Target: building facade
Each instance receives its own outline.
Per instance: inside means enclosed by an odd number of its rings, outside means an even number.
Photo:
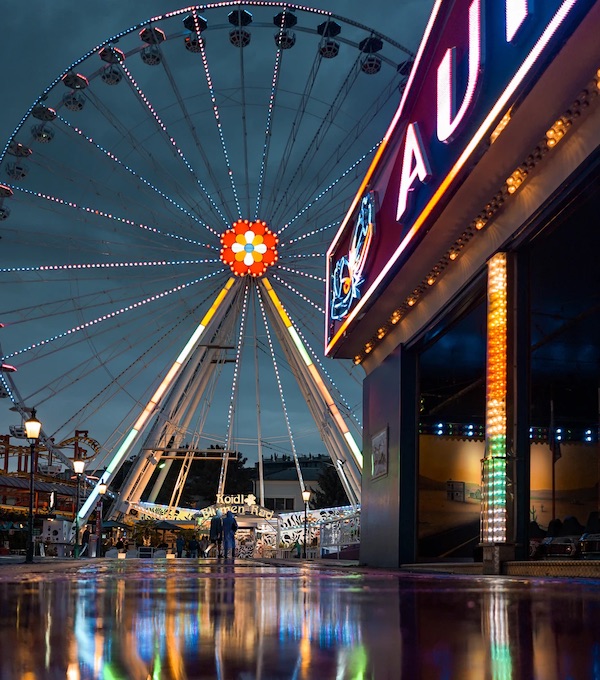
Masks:
[[[362,495],[361,562],[390,568],[422,558],[426,492],[433,488],[424,471],[427,456],[443,456],[442,450],[426,452],[424,430],[471,426],[480,430],[479,478],[478,517],[454,543],[475,539],[488,561],[527,556],[532,508],[531,458],[534,435],[545,425],[551,498],[553,520],[557,515],[556,476],[561,474],[560,441],[578,438],[598,458],[598,269],[595,263],[599,240],[594,216],[600,192],[600,49],[596,36],[600,18],[600,3],[589,0],[553,0],[541,4],[520,0],[458,0],[454,3],[436,2],[398,111],[328,252],[326,354],[335,357],[351,357],[365,368]],[[598,495],[597,467],[588,487]],[[447,499],[447,486],[436,489]],[[449,533],[439,526],[439,540]],[[439,558],[452,553],[440,548]]]

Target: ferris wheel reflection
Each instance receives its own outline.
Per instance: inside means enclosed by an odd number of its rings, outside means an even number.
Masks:
[[[111,583],[95,580],[82,584],[75,595],[73,637],[69,643],[70,657],[68,677],[72,680],[87,678],[169,678],[178,679],[202,677],[226,678],[239,677],[262,679],[272,677],[284,663],[290,678],[315,678],[315,665],[324,663],[338,677],[345,677],[349,667],[359,671],[362,664],[360,617],[350,603],[344,604],[340,593],[311,588],[300,579],[269,576],[250,578],[233,564],[224,564],[181,578],[173,578],[166,572],[133,579],[126,573]]]

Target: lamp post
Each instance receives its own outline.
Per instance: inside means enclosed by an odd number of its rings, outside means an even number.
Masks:
[[[305,560],[307,556],[307,534],[308,514],[307,516],[308,508],[308,504],[310,499],[311,493],[310,491],[306,489],[302,491],[302,496],[304,503],[304,539],[303,556]]]
[[[108,488],[107,484],[103,482],[99,483],[97,488],[99,496],[99,502],[97,516],[96,532],[97,538],[96,553],[96,557],[102,557],[102,530],[103,508],[103,500]]]
[[[25,423],[26,436],[30,444],[30,462],[29,495],[28,532],[25,563],[33,563],[34,553],[33,526],[34,524],[34,477],[35,449],[36,443],[39,438],[41,429],[41,423],[36,417],[36,411],[32,408],[31,417]]]
[[[85,460],[76,457],[73,461],[73,468],[77,478],[76,489],[75,519],[75,527],[76,533],[75,538],[74,555],[75,559],[79,557],[79,515],[78,517],[80,498],[80,480],[85,468]]]

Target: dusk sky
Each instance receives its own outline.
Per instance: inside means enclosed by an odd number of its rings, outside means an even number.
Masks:
[[[63,438],[75,427],[89,427],[94,431],[89,433],[108,446],[107,439],[111,430],[106,421],[112,419],[105,408],[95,421],[69,415],[80,409],[91,396],[89,383],[85,383],[84,362],[89,360],[89,354],[107,357],[110,336],[104,336],[102,332],[88,338],[85,358],[81,346],[75,345],[70,349],[61,346],[33,359],[34,353],[18,354],[30,343],[53,337],[84,321],[90,325],[95,314],[109,312],[128,298],[113,291],[110,301],[113,307],[102,307],[106,302],[96,302],[87,309],[78,308],[77,314],[71,313],[71,319],[60,318],[64,311],[53,305],[72,296],[88,299],[92,295],[99,296],[104,290],[103,279],[70,281],[61,285],[60,293],[54,294],[56,280],[49,281],[23,278],[18,274],[3,281],[4,301],[0,311],[4,316],[0,321],[15,324],[3,330],[2,348],[8,362],[18,366],[17,385],[29,403],[40,404],[39,413],[47,433]],[[3,6],[3,46],[4,64],[10,64],[10,82],[5,85],[0,113],[0,133],[3,147],[8,137],[39,94],[75,60],[111,36],[149,18],[182,8],[180,3],[153,0],[146,2],[48,2],[37,0],[27,3],[10,0]],[[29,214],[30,195],[19,193],[10,202],[11,216],[1,226],[3,239],[0,244],[3,268],[17,265],[21,267],[97,261],[110,255],[111,266],[128,258],[150,260],[157,257],[191,257],[190,252],[174,249],[155,252],[157,245],[144,242],[136,243],[120,229],[118,236],[120,242],[116,247],[112,242],[111,231],[103,232],[105,226],[100,226],[92,239],[87,240],[91,223],[67,222],[71,217],[56,213],[56,205],[42,206]],[[112,180],[112,174],[102,175],[104,184],[100,185],[99,173],[80,154],[72,155],[73,146],[65,147],[69,152],[61,152],[59,134],[52,143],[34,146],[35,169],[22,183],[23,191],[43,192],[98,209],[117,213],[124,205],[131,211],[125,214],[130,219],[154,226],[160,224],[163,230],[174,221],[168,212],[161,213],[165,206],[145,202],[148,196],[136,195],[139,188],[122,180],[114,184],[109,197],[102,197],[100,186],[107,187]],[[359,0],[338,1],[324,0],[313,6],[331,11],[353,21],[372,27],[413,52],[417,49],[432,3],[428,0],[399,1],[392,4],[385,0],[375,0],[369,4]],[[81,126],[81,134],[87,135],[89,143],[109,144],[110,126],[121,125],[126,129],[131,126],[131,134],[144,141],[144,146],[149,158],[158,159],[162,169],[171,174],[171,160],[165,150],[153,149],[154,139],[149,137],[148,123],[128,118],[130,108],[119,109],[121,101],[107,99],[102,105],[92,98],[87,104],[86,115],[92,104],[105,113],[105,120],[99,123],[92,116],[88,119],[67,112],[69,129],[72,134],[75,125]],[[312,334],[308,341],[316,351],[323,352],[318,339],[322,331],[322,322],[315,311],[323,304],[322,279],[325,261],[321,259],[318,266],[300,272],[310,281],[304,289],[296,282],[297,289],[289,285],[285,291],[290,301],[282,300],[307,334]],[[124,340],[133,346],[131,357],[138,359],[148,352],[146,371],[155,371],[159,376],[178,351],[184,341],[177,336],[163,345],[165,354],[153,348],[159,344],[139,325],[137,331],[140,335],[137,341],[134,332],[121,331]],[[399,100],[399,94],[396,87],[385,106],[357,141],[356,148],[349,145],[347,158],[342,159],[334,170],[340,175],[355,158],[360,149],[365,154],[381,137]],[[260,42],[258,27],[253,27],[253,41],[244,53],[250,56],[245,71],[246,84],[251,94],[254,81],[268,83],[272,75],[272,60],[275,53],[273,38],[269,38],[269,50]],[[291,387],[285,387],[285,397],[291,420],[296,419],[297,447],[298,453],[321,452],[323,448],[309,417],[295,407],[303,398],[290,381]],[[328,81],[316,85],[312,95],[317,103],[311,114],[315,120],[310,133],[306,132],[306,140],[311,140],[321,112],[326,112],[324,100],[340,87],[349,63],[338,58],[329,60],[325,66],[334,70]],[[385,69],[375,76],[366,76],[362,73],[347,102],[337,113],[340,128],[354,129],[351,122],[354,107],[359,104],[367,106],[376,77],[382,79]],[[344,189],[319,218],[321,222],[315,217],[314,228],[322,228],[322,222],[340,218],[366,166],[364,161]],[[328,361],[326,370],[341,374],[340,388],[355,416],[360,420],[361,414],[360,368],[355,371],[355,376],[347,384],[344,370]],[[219,61],[215,37],[207,31],[207,53],[210,59],[217,98],[222,104],[234,89],[219,91],[220,66],[227,77],[226,66]],[[163,281],[159,275],[152,281],[136,281],[138,299],[168,289],[176,275],[170,273]],[[314,52],[303,46],[304,33],[297,31],[298,41],[292,52],[298,72],[308,73]],[[78,384],[77,391],[68,394],[61,382],[60,372],[63,365],[81,360],[80,376],[70,378]],[[286,104],[283,93],[278,99],[273,118],[274,125],[291,118],[299,100],[295,94]],[[245,376],[240,376],[239,389],[247,403],[247,419],[254,418],[253,369]],[[0,432],[7,432],[9,425],[19,424],[19,416],[9,412],[10,401],[6,398],[0,402]],[[136,165],[136,145],[124,150],[121,144],[110,148],[141,175],[145,168],[144,164]],[[132,401],[148,398],[135,394],[135,386],[143,384],[143,370],[137,369],[136,377],[121,385],[122,391]],[[139,405],[123,407],[113,427],[120,427],[120,437],[139,409]],[[299,75],[297,83],[292,71],[284,77],[282,72],[281,90],[301,92],[305,76]],[[226,388],[221,392],[216,387],[212,402],[220,405],[221,417],[226,413],[231,381],[225,378]],[[154,333],[170,324],[181,323],[180,317],[169,317],[170,308],[165,307],[162,320],[154,319]],[[271,388],[265,384],[264,417],[267,422],[271,417],[271,409],[276,409],[268,401],[278,389],[273,381]],[[103,372],[115,383],[124,364],[110,363],[104,358],[105,364]],[[265,453],[289,450],[280,426],[279,434],[273,434],[274,447]],[[207,142],[207,153],[219,173],[216,157],[223,152],[216,136],[214,146]],[[159,108],[163,103],[158,89],[158,94],[149,95],[160,115],[167,119],[170,110],[165,103],[164,111]],[[97,92],[107,97],[124,90],[106,87],[98,78],[95,85]],[[185,96],[198,72],[182,79],[178,84]],[[280,350],[275,350],[280,362],[281,383],[285,384],[289,377]],[[283,142],[278,143],[273,135],[270,152],[272,158],[282,154]],[[319,237],[318,245],[323,253],[333,233],[330,229]],[[245,452],[252,459],[254,455],[251,444],[246,443],[252,438],[242,433],[236,441],[246,442]],[[398,64],[403,58],[400,52],[391,53],[387,46],[382,53]],[[254,151],[254,157],[260,157],[264,134],[260,129]],[[139,79],[152,72],[145,65],[140,69],[139,55],[135,63]],[[24,314],[21,308],[34,298],[40,308]],[[107,389],[96,375],[90,383],[100,393]],[[194,272],[186,272],[176,283],[182,285],[198,273],[197,267]],[[90,175],[88,185],[72,188],[87,171]],[[20,142],[25,133],[29,134],[32,120],[27,121],[17,138]],[[359,41],[364,32],[356,30],[356,37],[350,34],[351,30],[341,35]],[[328,175],[323,171],[323,188],[334,179],[335,174]],[[254,310],[254,301],[248,299],[248,308],[260,320],[258,307]],[[226,172],[218,191],[230,187]],[[303,194],[306,200],[317,191],[308,186]],[[56,91],[56,87],[49,95],[48,104],[55,105]],[[123,291],[134,285],[120,279],[119,287]],[[243,415],[239,415],[239,430],[245,431],[246,424]],[[111,361],[114,356],[125,354],[125,349],[112,349]],[[254,56],[259,47],[266,55],[263,61]],[[300,291],[304,291],[308,298],[304,307],[300,302]],[[213,291],[202,287],[206,300],[210,301]],[[290,230],[290,236],[300,237],[305,226],[296,231]],[[340,147],[341,141],[330,141],[332,151]],[[152,385],[144,383],[144,394],[151,394]],[[81,66],[82,72],[90,73],[89,62]],[[275,26],[262,30],[264,34],[275,33]],[[311,170],[311,177],[321,178],[320,171]],[[110,242],[116,248],[108,254],[105,250]],[[107,128],[102,127],[112,115],[116,116]],[[302,260],[296,259],[293,266],[300,269]],[[7,181],[5,166],[2,170],[2,182]],[[46,173],[40,184],[35,184],[42,172]],[[215,224],[215,234],[221,233],[222,227]],[[225,280],[214,283],[216,292]],[[184,182],[183,178],[176,178],[178,188]],[[298,211],[302,205],[301,201],[292,207]],[[97,70],[102,64],[95,54]],[[212,426],[222,432],[224,424]],[[38,250],[32,253],[29,249],[37,244]],[[296,258],[308,257],[306,250]],[[182,304],[187,305],[192,303],[182,297]],[[216,10],[207,10],[207,17],[211,16]],[[39,377],[47,373],[47,383]],[[174,71],[175,81],[182,76]],[[245,335],[252,334],[248,324]],[[223,203],[225,212],[232,207]],[[232,53],[230,45],[222,48]],[[179,140],[184,139],[184,132],[180,132]],[[266,335],[261,342],[267,347]],[[181,47],[180,54],[189,57]],[[159,181],[147,175],[158,186]],[[299,143],[303,141],[301,128]],[[140,206],[139,213],[135,206],[137,202]],[[177,130],[175,121],[171,129]],[[106,268],[108,260],[102,260]],[[202,275],[210,278],[210,272]],[[60,97],[64,90],[61,84]],[[310,145],[306,153],[312,152]],[[92,418],[90,407],[88,416]],[[64,107],[59,113],[65,113]]]

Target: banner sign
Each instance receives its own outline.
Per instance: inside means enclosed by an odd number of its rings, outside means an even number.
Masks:
[[[528,92],[560,48],[562,42],[583,19],[595,0],[437,0],[435,4],[399,107],[352,204],[327,253],[327,285],[325,354],[332,354],[347,332],[367,308],[369,300],[380,293],[392,276],[396,275],[449,200],[457,186],[491,142],[490,135],[514,105]]]

